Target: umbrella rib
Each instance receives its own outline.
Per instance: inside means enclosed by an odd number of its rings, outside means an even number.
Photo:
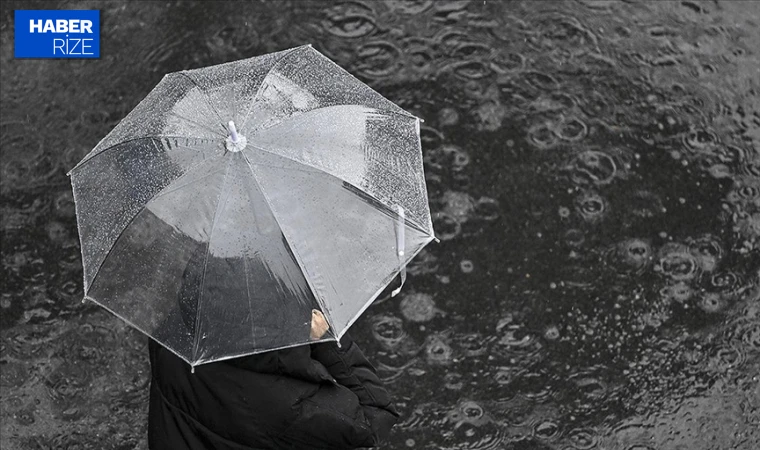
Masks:
[[[199,139],[208,142],[212,141],[207,138],[188,136],[169,135],[165,136],[161,135],[155,136],[143,136],[121,141],[109,146],[97,153],[81,161],[66,174],[71,175],[73,171],[78,169],[85,164],[108,151],[112,150],[122,145],[142,140],[174,139],[188,139],[186,138]],[[190,145],[183,145],[187,147],[194,147]]]
[[[377,297],[396,276],[401,269],[393,271],[382,283],[380,288],[376,292],[355,315],[351,318],[342,332],[338,334],[337,339],[341,339],[343,335],[363,313],[368,308],[372,305]],[[405,256],[406,260],[402,267],[405,266],[416,257],[418,253],[422,251],[427,245],[436,238],[432,236],[429,236],[427,241],[416,249],[412,254]]]
[[[309,164],[272,151],[249,143],[249,146],[276,156],[308,168],[314,169],[312,171],[281,166],[274,166],[258,162],[248,163],[263,166],[269,166],[286,170],[290,170],[301,171],[309,173],[318,172],[334,178],[340,182],[347,184],[356,190],[360,191],[369,198],[381,205],[390,211],[393,210],[385,202],[370,194],[361,190],[362,189],[322,169]],[[410,225],[418,231],[427,234],[428,231],[410,218],[406,216],[405,222]],[[404,183],[413,187],[407,180],[399,179]]]
[[[266,73],[257,89],[257,90],[250,103],[250,105],[245,113],[245,115],[242,119],[242,125],[238,128],[244,129],[254,105],[255,105],[258,98],[267,79],[276,67],[287,57],[291,54],[305,47],[310,47],[310,45],[304,45],[292,49],[286,53],[272,65],[272,66]]]
[[[307,283],[324,314],[330,328],[336,332],[331,316],[328,311],[309,276],[307,271],[298,254],[295,248],[286,235],[277,215],[271,206],[272,202],[271,201],[259,182],[253,169],[252,164],[245,152],[240,152],[242,153],[250,171],[253,179],[260,191],[270,209],[271,213],[282,233],[282,235],[291,251]]]
[[[247,294],[249,310],[249,314],[251,323],[251,334],[253,349],[256,345],[254,318],[251,297],[248,267],[247,257],[243,255],[243,261],[245,277]]]
[[[383,99],[394,105],[398,107],[401,112],[387,111],[389,112],[393,112],[400,115],[404,115],[411,118],[422,120],[405,110],[399,107],[368,85],[360,80],[344,68],[334,62],[317,50],[312,48],[316,53],[324,59],[333,64],[338,68],[338,70],[343,72],[353,79],[365,86],[372,92]]]
[[[171,182],[143,205],[140,208],[122,229],[118,236],[114,239],[113,244],[100,263],[90,284],[90,286],[94,285],[97,278],[103,265],[113,251],[118,241],[126,230],[147,207],[150,202],[155,198],[159,197],[177,181],[185,177],[199,168],[205,163],[209,162],[211,160],[204,160],[190,167],[181,175]],[[85,296],[89,290],[88,286],[85,286],[86,291]],[[182,186],[186,186],[192,183],[187,183]]]
[[[196,125],[222,137],[226,137],[225,134],[215,130],[207,125],[201,123],[179,114],[175,112],[171,112],[172,115],[180,119],[188,122],[194,125]],[[219,116],[218,112],[216,116]]]
[[[256,130],[256,134],[266,130],[270,130],[275,127],[282,125],[286,125],[289,121],[302,117],[303,115],[338,106],[357,106],[372,109],[378,112],[397,115],[403,117],[422,121],[416,117],[395,111],[370,107],[364,105],[352,104],[339,104],[335,105],[326,105],[306,111],[301,114],[286,117],[272,123],[265,127]]]
[[[211,244],[213,239],[213,235],[218,216],[220,211],[226,203],[229,197],[229,192],[225,193],[225,189],[229,174],[229,168],[233,160],[230,159],[225,170],[218,202],[212,221],[204,263],[199,291],[198,304],[194,329],[194,339],[192,356],[193,361],[197,360],[197,350],[199,342],[199,326],[202,313],[204,286]]]
[[[154,198],[155,199],[176,191],[189,185],[207,178],[212,176],[226,169],[220,169],[211,172],[201,177],[183,184],[175,186],[170,189],[166,189],[161,191],[151,198],[151,202]],[[205,160],[192,167],[194,169],[204,163],[210,162],[215,160]],[[187,172],[180,177],[179,177],[171,183],[173,185],[187,174]]]
[[[224,132],[223,135],[226,135],[227,130],[225,126],[226,122],[227,121],[223,120],[218,110],[214,106],[209,99],[204,89],[190,76],[183,72],[176,72],[180,75],[185,77],[199,89],[203,95],[204,98],[211,109],[217,116],[220,120],[219,125],[223,128]]]
[[[270,74],[280,63],[292,53],[305,48],[310,48],[318,55],[329,62],[358,83],[364,86],[377,96],[381,98],[389,103],[394,104],[371,87],[357,78],[338,64],[336,64],[320,52],[315,49],[309,44],[297,47],[286,53],[269,69],[252,100],[243,120],[243,124],[240,128],[244,127],[248,120],[250,113],[258,98],[262,88]],[[387,109],[373,108],[381,111],[407,117],[414,119],[423,120],[399,107],[399,111],[395,111]],[[278,125],[289,118],[285,118],[284,120],[278,121],[268,127],[269,128]],[[316,109],[320,109],[329,106],[324,106]],[[311,110],[305,112],[311,112]]]

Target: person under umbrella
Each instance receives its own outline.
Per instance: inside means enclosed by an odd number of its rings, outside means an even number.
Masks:
[[[84,296],[150,337],[152,375],[149,441],[152,448],[354,448],[378,443],[398,417],[372,366],[345,333],[397,275],[403,285],[406,264],[435,239],[425,183],[420,136],[420,119],[389,101],[308,45],[243,60],[169,74],[70,172],[82,252]]]
[[[343,335],[340,347],[331,342],[292,347],[198,366],[192,370],[187,362],[152,339],[149,344],[151,375],[148,437],[150,449],[349,449],[375,446],[386,437],[399,416],[375,370],[348,334]],[[192,327],[195,320],[204,264],[208,267],[205,245],[200,244],[192,254],[183,275],[176,310],[167,320],[181,320],[185,326]],[[206,274],[207,289],[223,292],[233,286],[235,261],[229,260],[216,265],[227,269],[215,274]],[[290,318],[291,322],[307,322],[310,339],[317,341],[328,331],[328,325],[321,312],[313,308],[310,317]],[[276,314],[277,307],[261,309]],[[279,323],[268,318],[261,323]],[[263,292],[262,299],[274,297]],[[267,329],[257,334],[267,336]],[[235,312],[228,318],[234,322]]]

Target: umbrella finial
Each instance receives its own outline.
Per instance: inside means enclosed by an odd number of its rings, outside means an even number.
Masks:
[[[246,145],[246,140],[245,136],[238,134],[234,123],[231,119],[228,124],[229,135],[226,140],[226,146],[227,150],[234,152],[238,152],[244,149]]]
[[[230,136],[232,140],[232,142],[236,143],[238,142],[238,138],[237,131],[235,126],[234,121],[230,120],[228,123],[228,127],[230,132]]]

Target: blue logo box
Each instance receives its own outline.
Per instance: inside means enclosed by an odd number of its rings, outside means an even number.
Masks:
[[[100,10],[15,10],[15,50],[14,57],[19,58],[100,58]]]

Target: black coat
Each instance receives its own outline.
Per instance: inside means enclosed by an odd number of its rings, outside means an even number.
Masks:
[[[151,339],[149,345],[152,376],[150,392],[149,431],[149,446],[152,450],[215,449],[350,449],[375,446],[387,435],[399,417],[374,369],[351,339],[346,334],[339,349],[334,342],[302,346],[197,366],[194,374],[187,363]]]

